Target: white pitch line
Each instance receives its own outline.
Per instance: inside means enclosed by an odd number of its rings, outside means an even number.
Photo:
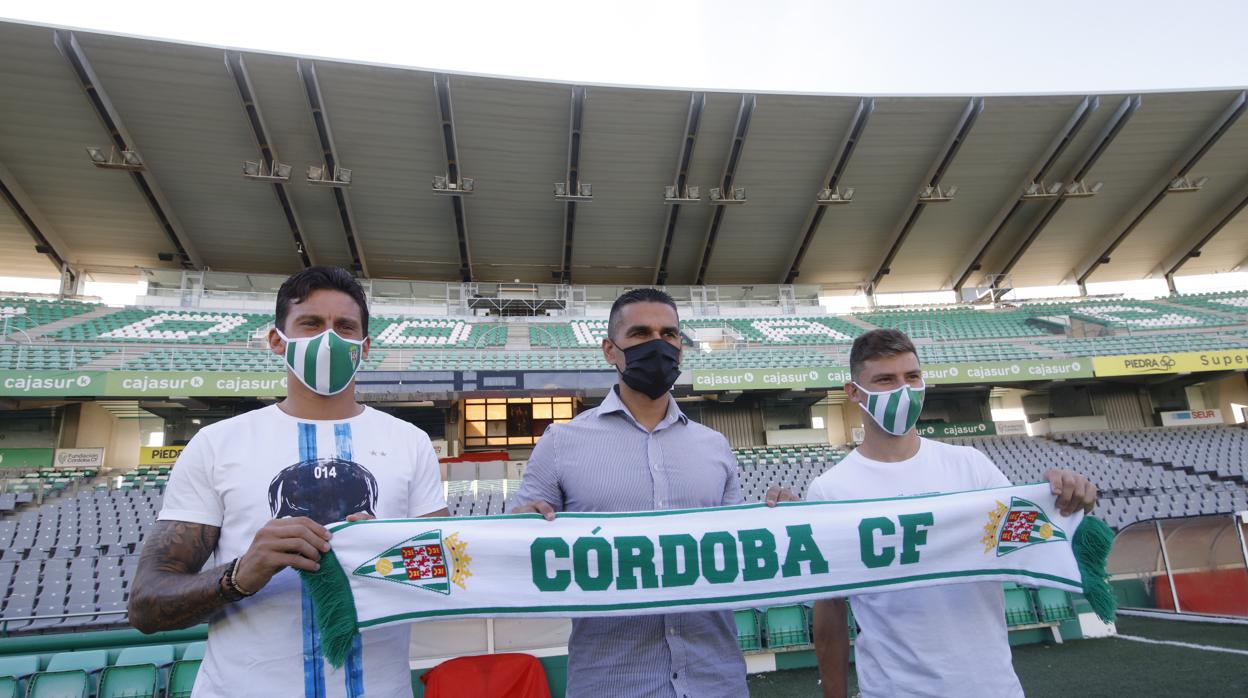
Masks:
[[[1119,634],[1114,636],[1118,638],[1143,643],[1174,646],[1207,651],[1226,653],[1248,656],[1248,650],[1235,649],[1215,646],[1175,641],[1158,640],[1136,636]]]

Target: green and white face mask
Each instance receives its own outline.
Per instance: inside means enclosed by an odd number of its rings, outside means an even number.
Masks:
[[[330,329],[311,337],[289,338],[277,329],[278,336],[286,342],[285,362],[297,379],[315,393],[326,396],[332,396],[346,389],[359,369],[362,359],[364,340],[346,339]]]
[[[915,426],[921,413],[925,391],[925,383],[916,388],[906,385],[888,391],[872,392],[855,383],[853,384],[867,397],[866,404],[858,403],[886,433],[896,436],[904,435]]]

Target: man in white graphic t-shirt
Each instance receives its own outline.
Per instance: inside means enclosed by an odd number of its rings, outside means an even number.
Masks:
[[[436,455],[426,434],[414,426],[354,401],[355,374],[368,351],[368,311],[363,288],[343,269],[313,266],[290,277],[278,291],[274,329],[270,331],[269,348],[286,358],[289,394],[283,402],[204,427],[189,443],[174,467],[158,521],[146,539],[129,602],[130,622],[143,632],[177,629],[209,621],[208,647],[195,684],[193,698],[248,696],[316,698],[411,696],[407,626],[365,631],[358,635],[342,669],[334,669],[323,661],[311,597],[304,593],[297,570],[313,570],[333,542],[325,525],[348,519],[447,516]]]
[[[1024,694],[1013,670],[1005,620],[1003,587],[995,581],[856,595],[849,600],[860,629],[854,648],[859,689],[863,698],[981,696],[1020,698]],[[854,500],[1009,487],[1010,481],[978,450],[920,438],[914,428],[921,411],[925,387],[915,347],[905,334],[896,330],[873,330],[856,338],[850,353],[851,382],[844,387],[848,401],[864,411],[865,439],[856,450],[810,485],[806,499],[813,501]],[[842,698],[848,694],[848,637],[846,600],[819,600],[814,607],[815,649],[825,698]],[[1064,516],[1081,508],[1091,512],[1096,500],[1096,487],[1080,475],[1064,470],[1050,470],[1045,474]]]

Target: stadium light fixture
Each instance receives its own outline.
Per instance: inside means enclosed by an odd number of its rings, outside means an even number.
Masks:
[[[556,182],[554,185],[554,198],[558,201],[565,201],[587,203],[592,202],[592,185],[584,183],[580,183],[574,192],[566,182]]]
[[[821,189],[816,196],[816,205],[820,206],[850,204],[852,201],[855,189],[851,187],[842,190],[839,186],[834,189],[830,188]]]
[[[1046,184],[1043,180],[1031,182],[1025,189],[1021,197],[1023,201],[1041,200],[1059,199],[1064,186],[1062,182],[1054,182]]]
[[[432,191],[435,194],[447,196],[458,196],[469,195],[473,193],[475,186],[475,179],[465,177],[458,181],[454,181],[447,175],[438,175],[433,178]]]
[[[953,185],[943,189],[938,185],[932,186],[925,186],[921,189],[917,198],[918,202],[926,204],[931,203],[941,203],[951,201],[958,190],[957,186]]]
[[[1167,189],[1167,193],[1191,193],[1199,191],[1210,179],[1207,177],[1200,177],[1194,181],[1186,176],[1180,176],[1171,181]]]
[[[269,168],[264,162],[244,161],[242,170],[244,178],[267,183],[283,183],[289,181],[292,169],[290,165],[283,164],[275,160]]]
[[[86,147],[91,163],[99,168],[132,171],[141,171],[145,169],[141,156],[134,150],[119,150],[115,147],[106,155],[103,149],[98,147]]]
[[[665,185],[664,190],[664,204],[670,205],[687,204],[695,204],[700,202],[700,186],[686,186],[682,193],[677,185]]]
[[[1089,198],[1094,196],[1100,192],[1103,187],[1103,182],[1096,182],[1090,187],[1082,180],[1067,185],[1062,198]]]
[[[746,203],[746,193],[744,187],[736,187],[729,191],[725,191],[721,188],[717,187],[709,188],[709,202],[713,205],[737,205]]]
[[[315,185],[343,188],[350,186],[352,179],[352,170],[335,166],[330,177],[329,167],[313,165],[307,168],[307,183]]]

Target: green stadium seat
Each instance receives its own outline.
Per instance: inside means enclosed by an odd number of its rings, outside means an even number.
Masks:
[[[27,679],[39,670],[39,657],[32,655],[27,656],[5,657],[0,658],[0,698],[16,698],[22,694],[22,690]]]
[[[1005,610],[1007,625],[1011,627],[1023,625],[1036,624],[1038,620],[1029,590],[1015,585],[1007,585],[1004,591],[1005,597]]]
[[[736,623],[738,644],[742,651],[752,651],[761,649],[761,636],[757,612],[752,609],[742,609],[734,611],[734,618]]]
[[[160,672],[154,664],[135,664],[107,667],[102,671],[97,696],[101,698],[154,698],[159,694]]]
[[[197,674],[202,663],[202,659],[184,659],[173,664],[170,673],[167,694],[167,698],[189,698],[192,692]]]
[[[1059,622],[1075,618],[1075,613],[1068,593],[1062,590],[1046,588],[1037,588],[1035,592],[1035,605],[1039,610],[1040,618],[1045,622]]]
[[[809,644],[811,640],[808,621],[805,607],[801,605],[789,605],[767,608],[764,613],[766,631],[767,647],[774,649]]]
[[[108,665],[108,659],[107,652],[102,650],[86,650],[88,651],[65,652],[54,654],[45,670],[49,672],[73,670],[81,670],[91,673],[101,670]]]
[[[184,649],[180,660],[203,660],[206,649],[206,642],[189,643]]]
[[[67,670],[54,672],[43,672],[36,674],[31,678],[27,691],[27,698],[87,698],[90,694],[90,679],[88,673],[82,670]]]
[[[113,665],[118,666],[150,664],[160,667],[169,666],[175,659],[175,651],[173,645],[153,645],[149,646],[128,647],[122,650]]]

